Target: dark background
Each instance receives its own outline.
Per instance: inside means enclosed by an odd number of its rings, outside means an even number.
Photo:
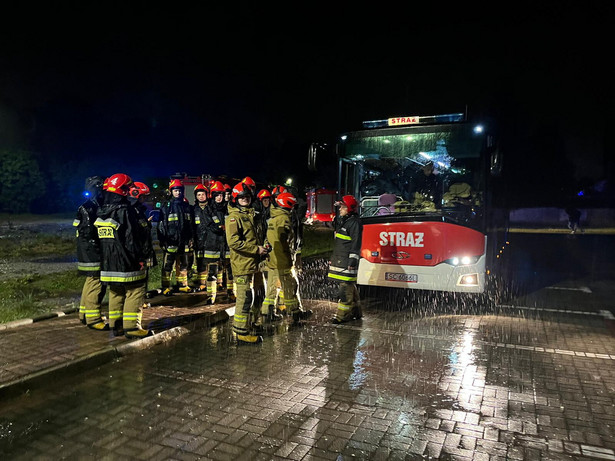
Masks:
[[[415,2],[403,7],[393,4],[298,5],[275,7],[233,5],[192,7],[185,3],[121,2],[59,2],[44,6],[30,1],[7,9],[0,32],[0,148],[27,149],[35,154],[43,175],[45,195],[34,208],[47,211],[72,207],[78,200],[85,176],[123,172],[144,181],[178,172],[245,177],[276,184],[292,176],[300,187],[311,185],[335,186],[335,172],[307,172],[307,150],[312,141],[330,141],[341,132],[360,128],[362,121],[396,116],[462,112],[487,121],[500,135],[505,156],[504,177],[512,204],[561,205],[584,191],[583,200],[607,198],[613,175],[613,144],[608,134],[613,123],[611,54],[609,50],[614,15],[611,2],[576,2],[561,1],[421,6]]]

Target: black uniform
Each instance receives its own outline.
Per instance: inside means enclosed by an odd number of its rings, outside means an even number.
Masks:
[[[335,240],[328,277],[339,281],[339,298],[336,319],[341,322],[361,317],[358,291],[356,285],[362,235],[362,224],[357,213],[350,213],[336,221]]]
[[[100,310],[102,301],[106,292],[106,287],[100,282],[100,272],[101,250],[97,230],[94,224],[97,218],[97,212],[102,202],[102,177],[91,177],[86,180],[86,190],[91,197],[79,207],[73,225],[76,229],[76,241],[77,263],[79,273],[86,276],[82,290],[79,311],[79,317],[82,322],[92,326],[103,322]]]
[[[188,287],[188,273],[191,254],[194,241],[193,212],[192,206],[182,197],[170,199],[170,202],[161,208],[160,217],[157,229],[157,232],[160,245],[164,252],[164,259],[162,271],[162,289],[170,287],[173,268],[177,262],[178,270],[177,280],[182,287]]]
[[[129,203],[126,197],[112,192],[105,192],[105,203],[98,211],[98,217],[95,223],[101,243],[102,256],[101,261],[101,281],[109,286],[109,326],[115,329],[118,320],[123,320],[123,327],[127,330],[139,329],[141,320],[142,308],[145,298],[145,289],[147,275],[146,268],[146,252],[147,230],[140,224],[136,210]]]

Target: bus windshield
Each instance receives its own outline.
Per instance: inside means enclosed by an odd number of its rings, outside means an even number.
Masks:
[[[444,217],[472,227],[480,222],[484,197],[485,178],[483,157],[484,135],[475,131],[469,124],[453,124],[449,125],[418,126],[361,131],[347,134],[341,145],[342,166],[341,177],[343,189],[360,197],[361,217],[384,216],[388,215],[405,216]]]

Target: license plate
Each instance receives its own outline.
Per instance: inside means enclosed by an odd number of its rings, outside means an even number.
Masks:
[[[385,272],[385,280],[388,281],[401,282],[418,283],[418,275],[416,274],[397,273]]]

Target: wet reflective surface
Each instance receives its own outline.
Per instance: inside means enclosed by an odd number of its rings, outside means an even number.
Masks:
[[[316,314],[301,327],[284,323],[268,331],[261,345],[237,345],[227,323],[56,383],[21,398],[2,402],[0,409],[0,455],[5,459],[67,458],[138,459],[412,459],[615,459],[615,321],[610,311],[613,285],[608,278],[581,276],[528,284],[500,305],[451,303],[434,294],[416,294],[390,299],[378,296],[366,300],[364,319],[338,326],[328,323],[336,305],[328,300],[310,303]],[[326,297],[331,288],[318,279],[322,264],[316,262],[304,279],[314,278],[310,288]]]

